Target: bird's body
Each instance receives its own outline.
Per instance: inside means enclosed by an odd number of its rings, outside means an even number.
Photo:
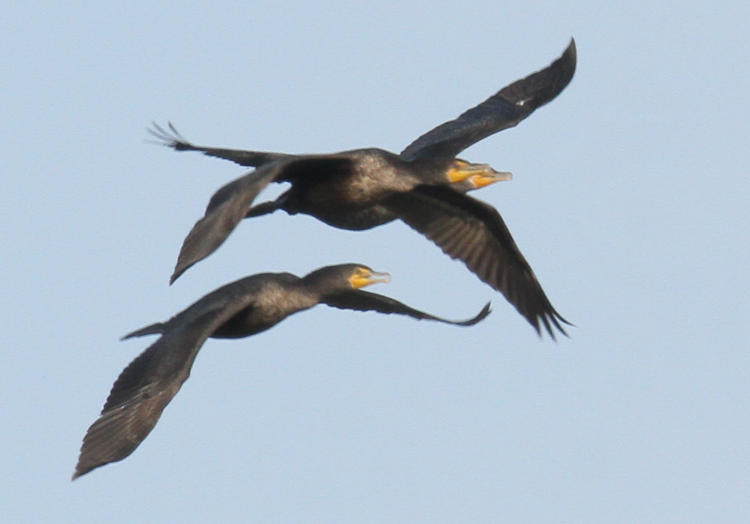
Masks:
[[[257,297],[253,304],[240,310],[217,329],[210,337],[214,338],[243,338],[267,330],[290,315],[317,305],[321,299],[320,293],[312,293],[310,289],[303,286],[301,279],[288,273],[267,274],[251,282],[247,282],[242,293],[253,294]]]
[[[152,324],[128,334],[124,338],[161,334],[160,338],[128,365],[115,382],[99,418],[91,425],[84,439],[74,479],[99,466],[125,458],[137,448],[155,426],[162,412],[189,376],[195,358],[207,338],[243,338],[267,330],[290,315],[323,303],[337,308],[395,314],[465,326],[476,324],[489,314],[489,303],[473,318],[463,321],[446,320],[415,309],[388,297],[358,289],[373,283],[387,281],[389,275],[375,272],[361,264],[343,264],[321,268],[301,278],[289,273],[261,273],[227,284],[210,293],[167,321]]]
[[[290,214],[305,213],[335,227],[352,230],[368,229],[397,218],[429,238],[451,257],[459,259],[482,280],[503,294],[539,333],[542,326],[554,337],[553,328],[565,334],[561,323],[567,323],[551,304],[498,212],[492,207],[464,193],[468,190],[509,177],[509,173],[498,172],[488,165],[471,163],[457,158],[459,153],[474,143],[496,132],[516,125],[538,108],[556,97],[570,83],[576,67],[576,46],[572,41],[564,53],[548,67],[510,84],[483,102],[420,136],[397,155],[381,149],[367,148],[327,155],[301,155],[196,146],[185,140],[170,123],[171,133],[158,126],[151,133],[168,146],[180,151],[191,150],[258,168],[219,189],[210,200],[203,218],[198,221],[185,239],[172,278],[172,282],[191,266],[214,252],[242,219],[282,210]],[[275,200],[254,205],[254,198],[271,182],[290,182],[292,187]]]
[[[291,273],[260,273],[231,283],[221,287],[205,296],[197,302],[166,322],[154,324],[127,336],[141,336],[146,334],[163,333],[171,327],[189,323],[207,311],[220,310],[230,297],[240,297],[248,304],[237,311],[210,334],[210,338],[243,338],[265,331],[288,316],[299,311],[310,308],[319,303],[321,297],[303,285],[304,281]]]
[[[367,229],[379,225],[379,212],[376,207],[391,192],[409,191],[420,182],[412,175],[398,156],[384,150],[373,149],[351,151],[325,157],[309,157],[295,160],[293,168],[301,173],[290,179],[292,186],[283,196],[283,209],[291,214],[301,213],[313,216],[334,227],[345,229]],[[311,167],[317,171],[311,176]]]
[[[306,214],[314,217],[329,225],[342,229],[357,230],[371,229],[397,218],[383,203],[391,194],[406,193],[423,184],[446,184],[458,186],[460,192],[479,187],[472,175],[454,181],[443,179],[444,168],[436,169],[428,162],[407,162],[391,152],[376,148],[368,148],[327,155],[297,156],[285,171],[285,176],[293,186],[273,202],[265,204],[285,211],[289,214]],[[506,173],[484,173],[485,179],[495,181],[508,177]],[[260,214],[256,205],[247,213],[252,217]]]

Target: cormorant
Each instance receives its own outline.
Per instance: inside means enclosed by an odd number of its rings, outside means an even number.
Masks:
[[[515,125],[558,95],[572,79],[576,65],[576,43],[572,40],[563,54],[546,68],[508,85],[482,103],[419,137],[398,155],[381,149],[371,148],[324,155],[296,155],[194,146],[185,140],[172,127],[173,136],[158,126],[152,133],[176,150],[193,150],[258,168],[219,189],[211,198],[204,215],[194,226],[184,241],[170,284],[191,266],[215,251],[243,218],[261,215],[281,209],[290,214],[305,213],[335,227],[353,230],[369,229],[395,216],[430,239],[451,257],[459,259],[483,281],[502,293],[540,334],[542,324],[553,339],[555,328],[566,335],[561,323],[568,323],[552,306],[528,263],[522,255],[500,215],[492,206],[462,193],[459,185],[475,176],[489,180],[509,177],[485,164],[475,164],[456,158],[461,151],[485,137]],[[274,201],[252,206],[255,197],[271,182],[291,182],[291,187]]]
[[[133,452],[155,426],[162,412],[188,377],[197,354],[207,338],[242,338],[267,330],[290,315],[322,303],[336,308],[404,315],[417,319],[427,319],[462,326],[474,325],[490,313],[489,303],[472,319],[461,321],[446,320],[412,308],[392,298],[359,289],[376,282],[389,282],[390,276],[386,273],[378,273],[363,264],[343,264],[321,268],[301,278],[289,273],[264,273],[253,275],[218,288],[167,321],[146,326],[123,337],[128,338],[152,334],[161,334],[160,338],[129,364],[115,381],[100,416],[89,428],[84,438],[78,463],[72,478],[76,478],[102,465],[123,459]]]
[[[247,167],[257,167],[283,160],[290,160],[313,156],[208,147],[193,144],[182,136],[172,123],[168,122],[169,131],[156,123],[146,130],[160,141],[158,143],[179,151],[200,151],[209,156],[226,159]],[[322,217],[317,217],[336,227],[353,230],[366,230],[392,221],[399,218],[384,206],[375,203],[370,205],[359,205],[344,215],[337,213],[332,221],[327,221]],[[447,177],[443,180],[435,181],[461,193],[482,188],[499,181],[512,180],[512,173],[496,171],[492,168],[479,170],[467,177],[461,175]],[[264,215],[283,208],[290,214],[298,212],[284,206],[284,198],[280,197],[277,201],[266,202],[253,206],[247,213],[244,218]],[[187,267],[176,273],[172,276],[172,283]]]

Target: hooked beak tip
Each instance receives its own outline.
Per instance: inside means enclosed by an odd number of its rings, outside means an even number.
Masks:
[[[513,176],[514,175],[510,172],[503,172],[495,171],[494,175],[497,181],[507,181],[512,180]]]

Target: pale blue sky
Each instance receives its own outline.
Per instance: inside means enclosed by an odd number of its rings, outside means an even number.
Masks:
[[[487,522],[592,523],[745,522],[750,511],[750,385],[749,286],[748,72],[747,3],[634,2],[614,8],[597,2],[411,2],[335,3],[217,2],[200,7],[177,3],[9,3],[0,22],[3,172],[2,307],[0,512],[8,522]],[[276,214],[243,223],[220,250],[167,287],[179,246],[215,189],[244,172],[230,163],[144,144],[149,121],[171,121],[197,143],[289,152],[327,152],[374,145],[399,151],[416,136],[483,100],[507,83],[545,66],[560,54],[572,35],[578,43],[579,71],[560,97],[515,128],[486,139],[462,155],[514,173],[515,178],[476,194],[499,209],[557,309],[576,325],[568,341],[541,340],[501,296],[400,222],[366,232],[339,231],[307,217]],[[239,277],[263,271],[307,272],[325,264],[358,261],[392,274],[392,283],[371,289],[453,319],[470,316],[491,298],[495,311],[484,323],[469,329],[320,307],[292,317],[265,334],[238,341],[208,341],[189,379],[146,441],[131,457],[69,482],[81,440],[123,367],[151,342],[147,339],[119,342],[121,334],[176,313],[210,290]]]

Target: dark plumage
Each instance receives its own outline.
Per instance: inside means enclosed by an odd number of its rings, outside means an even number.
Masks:
[[[162,412],[189,376],[195,357],[207,338],[243,338],[268,329],[292,314],[323,303],[336,308],[404,315],[419,319],[426,319],[462,326],[474,325],[490,313],[489,303],[473,318],[463,321],[446,320],[412,308],[392,298],[358,289],[373,283],[389,281],[389,274],[377,273],[362,264],[345,264],[321,268],[301,278],[289,273],[264,273],[251,276],[226,285],[212,292],[166,322],[152,324],[128,334],[125,338],[161,333],[160,338],[127,366],[115,382],[99,418],[88,428],[73,479],[105,464],[123,459],[133,452],[155,426]]]
[[[147,130],[162,144],[179,151],[199,151],[209,156],[226,159],[247,167],[258,167],[281,160],[299,159],[306,156],[301,155],[219,148],[194,145],[182,136],[170,121],[167,130],[153,122],[153,128]],[[329,222],[330,224],[344,229],[359,230],[369,229],[389,222],[398,218],[395,214],[382,205],[376,203],[369,205],[359,205],[354,209],[350,209],[345,213],[337,213],[335,223]],[[499,181],[509,180],[513,177],[511,172],[500,172],[479,165],[467,178],[455,174],[443,179],[438,179],[436,183],[443,184],[455,191],[463,193],[484,187]],[[287,196],[282,196],[278,200],[254,205],[245,216],[245,218],[264,215],[283,208],[289,213],[295,213],[284,201]],[[458,165],[469,163],[464,161],[458,161]],[[179,275],[175,273],[172,280],[176,279]]]
[[[516,245],[500,215],[494,208],[465,194],[467,188],[460,186],[475,177],[492,180],[509,177],[485,164],[474,164],[455,158],[461,151],[487,136],[515,125],[558,95],[572,79],[576,65],[576,44],[572,40],[565,52],[549,66],[505,87],[482,103],[421,136],[397,155],[381,149],[370,148],[325,155],[294,155],[196,146],[185,140],[171,126],[172,134],[158,126],[151,133],[175,150],[194,150],[249,166],[257,166],[256,170],[220,188],[211,198],[204,216],[197,222],[184,241],[171,282],[191,266],[215,251],[243,218],[261,215],[281,209],[290,214],[309,214],[334,227],[353,230],[369,229],[397,217],[429,238],[451,257],[459,259],[482,280],[503,294],[539,333],[542,325],[554,339],[554,328],[565,334],[561,323],[568,323],[552,306],[528,263]],[[252,206],[256,196],[271,182],[290,182],[292,187],[275,200]]]

